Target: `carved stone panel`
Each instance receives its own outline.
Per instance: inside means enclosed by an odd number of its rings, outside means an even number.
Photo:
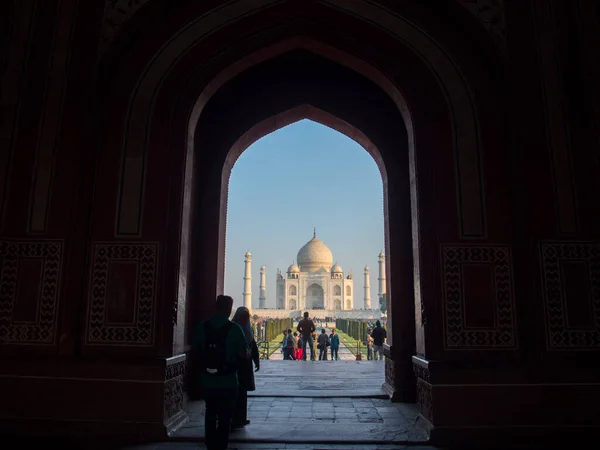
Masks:
[[[186,365],[186,355],[179,355],[168,359],[165,371],[164,410],[164,421],[169,431],[172,432],[187,421],[187,416],[184,409],[185,396],[184,381]]]
[[[148,0],[105,0],[104,16],[103,17],[99,49],[100,56],[104,53],[123,25],[129,19],[138,11],[141,6],[145,4]]]
[[[152,346],[154,342],[154,327],[156,303],[156,281],[158,269],[159,244],[154,242],[138,242],[134,243],[118,242],[94,243],[92,254],[92,262],[89,293],[87,337],[87,345],[107,345]],[[121,280],[118,275],[127,266],[129,276],[128,280]]]
[[[501,349],[514,349],[518,347],[515,310],[512,280],[512,268],[509,248],[505,246],[493,246],[443,245],[442,250],[443,282],[444,293],[443,298],[444,326],[445,336],[444,343],[446,350]]]
[[[63,247],[63,242],[58,240],[48,240],[22,241],[0,240],[0,342],[18,344],[52,345],[55,341]]]
[[[473,14],[480,21],[482,25],[492,36],[495,41],[502,49],[506,49],[506,28],[505,23],[504,0],[458,0],[458,2]]]
[[[432,385],[420,379],[417,379],[417,403],[419,411],[419,414],[429,421],[429,422],[433,422],[432,403]]]
[[[540,248],[543,282],[547,347],[549,350],[600,349],[600,243],[562,242],[560,243],[542,243]]]

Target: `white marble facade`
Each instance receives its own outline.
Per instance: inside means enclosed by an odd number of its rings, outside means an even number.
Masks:
[[[351,273],[344,274],[343,269],[337,264],[333,264],[333,255],[329,248],[316,237],[316,230],[312,238],[300,249],[297,256],[297,263],[290,265],[285,273],[277,272],[276,277],[276,309],[292,310],[305,309],[330,310],[354,310],[354,285]]]
[[[351,271],[345,273],[340,265],[334,263],[332,251],[321,241],[316,237],[316,229],[312,238],[300,249],[297,255],[297,262],[290,265],[284,274],[278,269],[276,275],[275,309],[266,309],[266,268],[263,264],[260,269],[259,302],[259,309],[272,312],[276,310],[281,311],[285,315],[285,311],[309,310],[327,312],[373,311],[370,298],[370,272],[368,266],[364,268],[364,292],[362,305],[356,307],[354,298],[355,290],[353,275]],[[251,255],[248,251],[245,256],[244,296],[244,305],[251,310]],[[380,252],[379,259],[379,296],[385,292],[385,270],[384,255]]]

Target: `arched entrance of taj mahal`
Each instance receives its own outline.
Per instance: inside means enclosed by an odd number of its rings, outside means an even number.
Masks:
[[[525,434],[587,432],[599,426],[598,415],[588,409],[600,401],[595,362],[599,349],[598,279],[597,159],[594,153],[598,80],[594,57],[598,14],[595,2],[470,2],[459,0],[428,2],[248,0],[165,2],[157,0],[96,2],[23,0],[0,7],[12,26],[0,31],[0,42],[10,42],[0,70],[6,119],[0,126],[0,172],[0,271],[0,395],[11,408],[0,412],[0,425],[11,432],[163,439],[187,421],[185,394],[186,354],[195,325],[211,314],[214,297],[223,291],[227,185],[234,162],[251,143],[271,132],[305,117],[328,126],[358,141],[377,163],[383,179],[389,341],[385,348],[385,388],[393,402],[415,402],[432,438],[441,441]],[[322,302],[322,290],[312,285],[312,302]],[[574,72],[565,66],[574,59],[581,63]]]
[[[324,298],[324,294],[323,287],[318,284],[314,283],[307,287],[307,304],[309,304],[311,309],[325,309]]]

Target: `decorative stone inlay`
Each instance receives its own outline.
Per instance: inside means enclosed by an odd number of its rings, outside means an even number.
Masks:
[[[471,12],[474,16],[478,18],[481,23],[492,36],[496,42],[502,49],[506,49],[506,28],[505,23],[504,0],[457,0],[461,5]]]
[[[158,266],[159,243],[153,242],[138,242],[134,243],[118,242],[94,243],[92,255],[91,281],[89,291],[89,296],[87,338],[88,345],[122,345],[151,346],[154,342],[154,324],[156,291],[156,281]],[[134,306],[135,313],[135,323],[131,325],[107,325],[105,316],[108,287],[109,266],[111,261],[125,262],[134,261],[139,262],[139,273],[137,281],[137,293]]]
[[[430,383],[431,382],[429,369],[421,365],[413,363],[413,371],[417,379],[420,379],[428,383]]]
[[[484,349],[513,349],[518,347],[517,337],[515,309],[512,282],[512,273],[509,248],[505,246],[442,245],[442,258],[444,291],[443,302],[445,337],[445,348],[453,350]],[[460,264],[478,265],[492,264],[495,298],[493,303],[495,308],[496,322],[495,327],[471,329],[466,327],[464,315],[463,282]]]
[[[0,342],[22,344],[54,344],[55,340],[57,314],[58,308],[63,246],[63,242],[59,240],[40,240],[24,241],[0,240]],[[15,323],[13,319],[13,315],[18,286],[19,262],[23,259],[38,259],[42,261],[41,275],[39,280],[37,304],[38,311],[36,321]],[[29,280],[33,283],[37,280]]]
[[[548,349],[600,349],[600,244],[596,243],[568,242],[542,243],[540,248],[542,268],[545,310],[545,318]],[[589,268],[590,288],[592,307],[592,315],[593,327],[585,329],[569,327],[567,321],[564,286],[562,276],[561,261],[574,261],[586,263]]]
[[[384,347],[384,355],[386,356],[385,361],[385,381],[391,388],[395,389],[396,385],[396,381],[395,362],[391,358],[386,352]]]
[[[164,411],[164,420],[168,421],[176,416],[184,414],[184,378],[186,366],[186,359],[185,354],[167,359],[167,365],[165,371]]]
[[[105,0],[105,5],[102,23],[99,50],[99,56],[103,55],[122,27],[148,0]],[[506,45],[506,30],[505,23],[504,4],[503,0],[457,0],[460,4],[473,14],[493,37],[496,42],[505,50]]]
[[[128,20],[149,0],[105,0],[104,16],[102,21],[101,34],[99,48],[99,57],[103,54],[116,36],[123,25]]]
[[[433,424],[433,413],[432,390],[432,385],[419,378],[417,381],[417,402],[419,409],[419,413],[426,419]]]

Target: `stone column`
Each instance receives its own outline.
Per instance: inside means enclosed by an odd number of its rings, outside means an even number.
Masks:
[[[252,256],[249,250],[245,255],[245,264],[244,285],[244,289],[243,296],[244,306],[250,310],[251,310],[252,306],[251,281],[252,280],[251,273],[251,268]]]
[[[379,299],[386,294],[386,286],[385,263],[385,256],[383,252],[380,252],[378,262],[379,266],[378,287],[378,299]]]
[[[259,295],[259,308],[262,309],[266,308],[266,267],[263,265],[260,270],[260,274]]]
[[[370,287],[370,270],[368,266],[365,266],[364,273],[364,301],[365,309],[370,310],[371,308]]]

